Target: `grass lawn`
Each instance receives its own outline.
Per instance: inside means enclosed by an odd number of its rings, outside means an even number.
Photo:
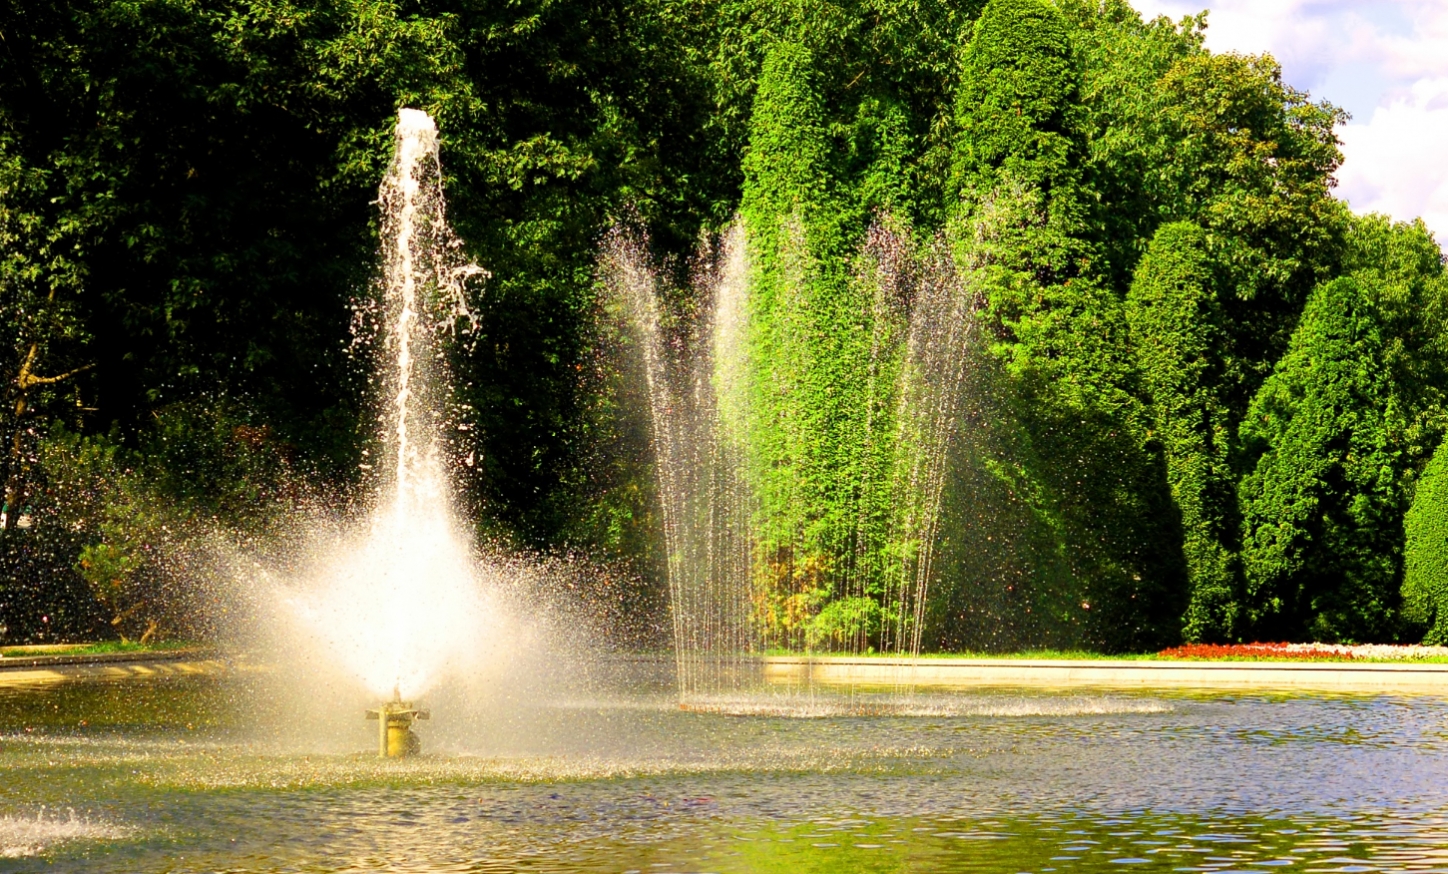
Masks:
[[[162,652],[193,648],[196,644],[185,641],[170,641],[154,642],[143,645],[136,642],[102,641],[98,642],[7,646],[0,646],[0,657],[30,657],[52,655],[88,655],[92,654]]]

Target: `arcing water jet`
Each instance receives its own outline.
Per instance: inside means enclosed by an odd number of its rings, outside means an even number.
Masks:
[[[708,709],[755,678],[753,654],[775,648],[887,652],[915,657],[921,649],[950,448],[962,423],[971,413],[971,370],[979,340],[975,275],[959,268],[939,241],[920,243],[907,228],[884,218],[871,225],[862,242],[854,280],[873,302],[866,321],[871,334],[868,368],[860,374],[868,411],[853,463],[860,472],[851,535],[830,562],[793,564],[809,547],[800,530],[781,540],[765,531],[767,501],[784,502],[783,492],[766,481],[788,459],[760,447],[757,402],[779,405],[768,428],[794,428],[796,442],[824,439],[792,411],[799,388],[780,375],[780,358],[794,353],[759,341],[758,304],[752,297],[748,229],[741,220],[698,254],[693,287],[682,293],[654,263],[645,234],[618,226],[604,239],[599,266],[620,314],[634,330],[638,369],[648,396],[648,413],[663,523],[680,696],[687,708]],[[680,309],[670,301],[687,297],[692,305]]]

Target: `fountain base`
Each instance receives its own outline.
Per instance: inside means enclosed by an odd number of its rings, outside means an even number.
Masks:
[[[378,709],[366,711],[366,719],[379,721],[379,758],[400,758],[413,756],[420,752],[420,740],[412,730],[414,720],[428,720],[431,712],[416,708],[413,702],[401,700],[400,695],[395,692],[393,700],[382,704]]]

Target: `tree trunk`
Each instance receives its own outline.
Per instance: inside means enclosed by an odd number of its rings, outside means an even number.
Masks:
[[[9,447],[3,496],[5,512],[0,519],[0,528],[13,527],[20,516],[24,495],[25,480],[24,476],[25,418],[31,412],[30,391],[36,386],[57,384],[70,379],[92,368],[94,364],[87,364],[56,376],[39,376],[33,371],[39,350],[39,340],[31,342],[14,382],[13,432]]]

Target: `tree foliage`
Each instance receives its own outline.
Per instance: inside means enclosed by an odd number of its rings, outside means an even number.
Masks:
[[[154,556],[164,529],[220,523],[260,531],[296,484],[343,493],[360,480],[377,400],[351,333],[351,306],[374,292],[377,224],[373,204],[398,106],[422,107],[439,119],[451,222],[491,279],[474,302],[482,328],[451,364],[470,426],[459,446],[476,461],[459,483],[483,534],[529,548],[591,550],[652,566],[658,525],[641,431],[606,360],[614,339],[601,316],[596,279],[600,230],[624,217],[645,229],[671,287],[687,287],[694,249],[739,219],[748,234],[750,318],[743,441],[757,505],[756,602],[799,642],[837,640],[890,618],[883,569],[920,546],[891,540],[902,497],[892,481],[913,277],[945,245],[957,279],[979,297],[984,350],[970,349],[972,397],[958,431],[928,638],[945,647],[1046,644],[1142,650],[1185,638],[1400,638],[1440,624],[1433,470],[1421,475],[1446,429],[1443,255],[1425,227],[1354,215],[1331,197],[1342,112],[1288,85],[1272,57],[1210,53],[1203,44],[1207,16],[1144,21],[1125,0],[787,0],[522,0],[513,4],[375,0],[0,0],[0,477],[5,485],[0,616],[22,636],[59,617],[76,630],[126,614],[164,586]]]
[[[1202,228],[1187,222],[1162,225],[1137,267],[1128,298],[1128,316],[1145,394],[1151,406],[1154,433],[1165,457],[1168,484],[1181,524],[1190,593],[1182,631],[1188,639],[1228,638],[1235,629],[1240,587],[1234,539],[1237,525],[1231,452],[1234,423],[1221,389],[1228,384],[1228,337],[1221,298],[1223,284]]]
[[[1096,196],[1082,172],[1089,141],[1080,96],[1080,62],[1068,22],[1057,8],[1040,0],[993,0],[984,9],[962,58],[962,80],[956,96],[956,146],[948,230],[959,264],[984,285],[987,319],[998,338],[994,351],[1011,384],[1002,428],[1015,427],[1000,468],[1016,494],[1035,496],[1035,513],[1066,559],[1067,576],[1037,585],[1073,593],[1058,600],[1054,626],[1068,630],[1062,644],[1110,649],[1149,647],[1175,638],[1182,576],[1157,458],[1145,450],[1146,410],[1134,392],[1136,380],[1123,301],[1098,272],[1089,213]]]
[[[1404,618],[1417,625],[1427,627],[1424,643],[1438,645],[1448,643],[1448,494],[1445,490],[1445,470],[1448,466],[1448,450],[1441,447],[1433,455],[1418,481],[1411,506],[1404,519],[1405,537],[1404,575],[1402,589]]]
[[[1391,434],[1401,423],[1388,421],[1391,386],[1384,364],[1384,337],[1362,285],[1349,277],[1321,285],[1310,300],[1289,352],[1256,398],[1244,426],[1244,439],[1268,447],[1243,485],[1246,537],[1243,555],[1254,625],[1273,637],[1295,637],[1308,632],[1318,639],[1354,639],[1387,633],[1391,612],[1393,545],[1376,539],[1392,509],[1393,473]]]
[[[1355,222],[1348,275],[1323,284],[1313,292],[1288,352],[1255,399],[1242,429],[1244,444],[1258,459],[1242,483],[1247,604],[1257,635],[1355,640],[1393,638],[1402,632],[1399,596],[1403,570],[1403,518],[1410,505],[1413,479],[1442,433],[1442,263],[1431,240],[1422,229],[1371,218]]]
[[[889,513],[890,412],[898,354],[898,312],[857,272],[856,258],[872,209],[883,209],[909,187],[902,168],[910,157],[908,132],[884,125],[856,128],[843,142],[833,134],[822,92],[826,87],[812,51],[798,39],[781,38],[767,55],[754,99],[741,208],[750,254],[749,320],[746,453],[758,505],[757,579],[769,627],[791,635],[813,621],[833,626],[866,621],[865,601],[844,602],[880,542]],[[870,578],[859,595],[878,593],[879,579]],[[859,162],[860,147],[871,152],[871,163]],[[863,113],[879,107],[860,105]]]
[[[1241,430],[1246,451],[1257,461],[1242,483],[1244,526],[1243,558],[1248,586],[1247,606],[1257,635],[1351,639],[1391,638],[1401,633],[1398,596],[1402,578],[1403,516],[1408,509],[1413,479],[1442,433],[1442,263],[1435,244],[1421,226],[1393,225],[1378,217],[1353,221],[1346,275],[1314,290],[1288,352],[1254,400]]]

